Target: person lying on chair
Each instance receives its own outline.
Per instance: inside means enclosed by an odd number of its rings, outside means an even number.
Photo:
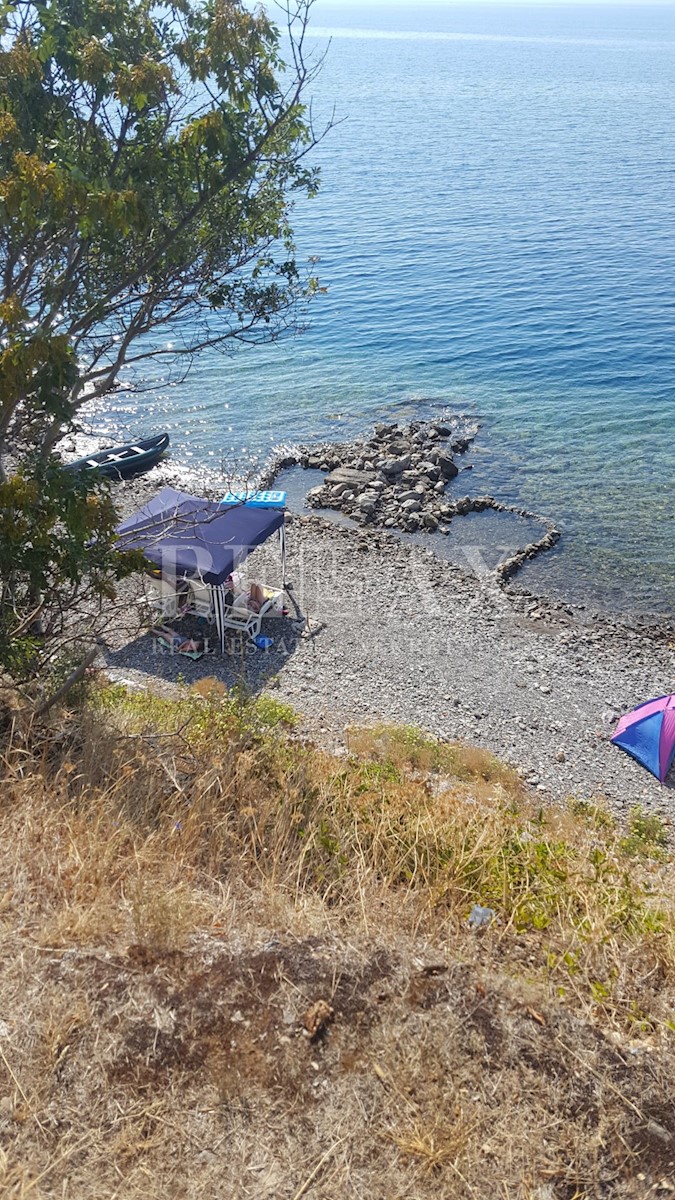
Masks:
[[[239,608],[244,607],[255,613],[259,612],[266,599],[262,586],[256,583],[251,583],[248,593],[245,592],[235,593],[235,582],[231,574],[225,582],[226,591],[225,596],[225,603]]]
[[[183,654],[188,654],[203,653],[205,648],[204,643],[195,639],[187,638],[176,631],[165,625],[154,627],[152,632],[165,644],[168,649]]]
[[[265,602],[266,598],[262,586],[256,583],[252,583],[249,590],[247,605],[253,612],[258,613]]]

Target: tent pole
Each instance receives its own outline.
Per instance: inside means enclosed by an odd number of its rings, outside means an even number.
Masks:
[[[217,631],[220,637],[221,653],[224,653],[225,647],[225,640],[224,613],[222,585],[215,585],[211,587],[212,596],[212,600]]]

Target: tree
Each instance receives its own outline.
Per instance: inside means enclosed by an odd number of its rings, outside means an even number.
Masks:
[[[0,1],[0,484],[11,485],[13,472],[61,497],[65,518],[84,528],[80,506],[89,503],[85,489],[58,487],[48,462],[61,435],[75,424],[81,405],[118,387],[121,372],[158,360],[183,371],[200,349],[273,339],[293,323],[318,282],[297,263],[290,224],[294,196],[313,193],[318,182],[305,157],[317,140],[303,97],[320,64],[304,54],[310,0],[285,10],[284,59],[281,33],[263,9],[250,10],[239,0],[43,0]],[[11,551],[10,542],[0,549],[0,564]],[[14,614],[21,629],[27,613]]]
[[[317,282],[300,276],[288,218],[293,194],[315,190],[316,173],[305,166],[305,155],[315,140],[302,98],[318,64],[308,65],[303,51],[309,4],[304,0],[287,13],[289,69],[281,61],[279,32],[262,9],[252,13],[238,0],[180,0],[167,6],[150,0],[20,0],[2,10],[0,47],[0,467],[19,438],[47,453],[83,403],[116,387],[122,368],[160,358],[185,361],[205,347],[278,336]]]
[[[53,459],[37,470],[17,472],[0,484],[0,672],[17,685],[44,675],[49,685],[50,669],[82,654],[83,639],[97,637],[114,612],[115,584],[142,565],[139,554],[117,552],[115,530],[118,519],[109,488],[61,471]]]

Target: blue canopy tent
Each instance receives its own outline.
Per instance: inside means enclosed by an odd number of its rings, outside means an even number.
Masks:
[[[281,541],[282,587],[285,583],[284,512],[277,509],[249,506],[245,503],[229,507],[165,487],[139,511],[121,523],[117,530],[121,549],[141,549],[146,559],[158,566],[162,575],[174,580],[196,580],[210,589],[213,613],[223,648],[225,639],[225,581],[252,551],[278,531]]]

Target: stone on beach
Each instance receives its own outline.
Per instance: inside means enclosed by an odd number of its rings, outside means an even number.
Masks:
[[[409,455],[404,455],[398,458],[391,458],[386,460],[382,465],[382,471],[388,475],[397,475],[408,469],[411,464],[411,459]]]
[[[446,453],[441,453],[437,459],[437,465],[444,478],[448,480],[457,476],[459,471],[451,456]]]
[[[351,489],[364,487],[376,479],[376,475],[374,471],[369,471],[340,466],[331,471],[326,478],[326,483],[331,485],[342,484],[347,484]]]

